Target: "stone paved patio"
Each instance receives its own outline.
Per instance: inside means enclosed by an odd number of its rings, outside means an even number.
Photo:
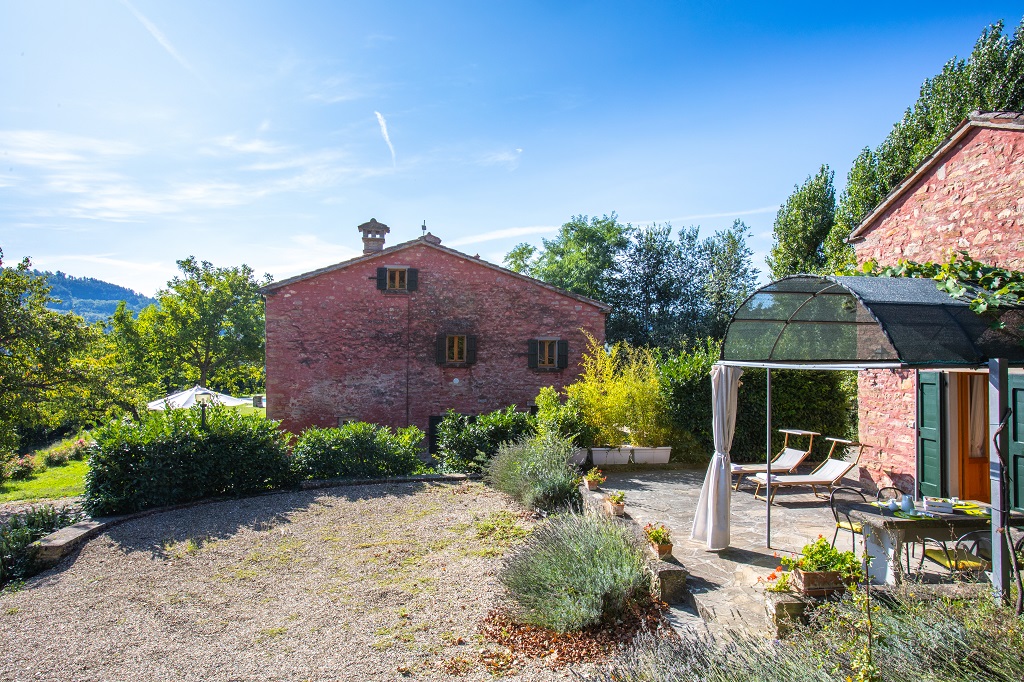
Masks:
[[[673,531],[673,556],[690,571],[689,585],[696,607],[709,624],[761,635],[767,631],[763,593],[757,586],[757,578],[769,574],[779,563],[778,555],[792,554],[821,534],[831,540],[834,529],[834,521],[827,502],[806,492],[779,490],[772,509],[772,549],[765,547],[766,514],[765,501],[753,498],[753,484],[745,484],[732,495],[731,547],[719,552],[707,552],[704,545],[689,539],[696,504],[706,471],[702,470],[606,471],[608,481],[601,487],[604,492],[621,490],[627,493],[626,512],[642,525],[649,522],[662,522]],[[838,543],[839,549],[849,549],[850,534],[841,534]],[[856,486],[854,479],[847,479],[844,484]]]

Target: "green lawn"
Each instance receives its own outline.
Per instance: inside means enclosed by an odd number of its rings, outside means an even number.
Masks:
[[[81,495],[84,490],[84,478],[89,465],[85,460],[70,462],[64,466],[50,467],[26,480],[8,481],[0,485],[0,502],[67,497]]]

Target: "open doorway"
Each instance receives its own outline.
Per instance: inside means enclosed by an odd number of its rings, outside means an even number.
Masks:
[[[965,500],[990,502],[988,423],[988,374],[982,373],[952,372],[950,376],[949,389],[949,416],[950,444],[949,453],[951,493]]]

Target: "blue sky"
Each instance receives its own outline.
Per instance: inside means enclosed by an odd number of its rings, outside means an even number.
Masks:
[[[390,244],[419,236],[421,221],[447,245],[497,262],[519,240],[538,244],[573,215],[612,213],[635,224],[701,225],[705,233],[728,226],[737,216],[752,226],[759,268],[770,245],[774,212],[796,184],[826,161],[837,171],[837,186],[860,147],[877,144],[916,96],[920,83],[953,55],[967,56],[983,26],[1003,18],[1012,30],[1024,13],[1024,3],[857,3],[407,2],[157,2],[153,0],[0,1],[0,246],[8,263],[30,255],[37,267],[100,278],[151,294],[175,274],[175,260],[191,255],[225,266],[244,263],[282,278],[353,257],[361,248],[356,226],[372,217],[391,225]]]

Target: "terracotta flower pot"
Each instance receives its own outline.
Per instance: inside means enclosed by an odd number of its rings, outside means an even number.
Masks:
[[[650,546],[660,559],[663,559],[671,555],[673,546],[672,543],[667,543],[661,544],[651,543]]]
[[[609,512],[614,516],[623,516],[625,504],[623,503],[614,503],[610,501],[606,502]]]
[[[842,593],[847,586],[843,579],[842,571],[804,571],[799,568],[794,568],[792,572],[792,585],[795,590],[804,595],[815,597],[826,597],[836,593]]]
[[[597,481],[593,481],[584,479],[584,482],[588,490],[594,490],[598,489],[600,485]]]

